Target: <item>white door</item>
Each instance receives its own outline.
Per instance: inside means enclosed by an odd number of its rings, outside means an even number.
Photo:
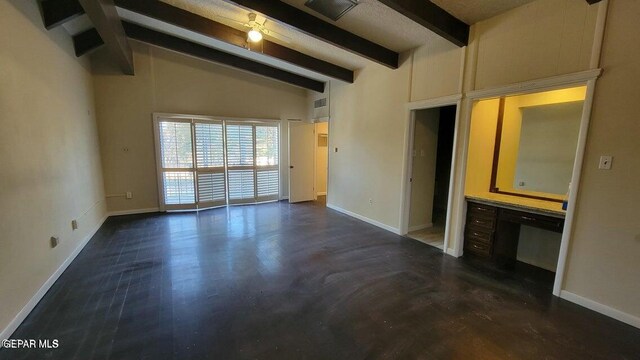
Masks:
[[[315,124],[303,123],[296,123],[290,122],[289,127],[289,203],[315,200],[314,184],[315,172]]]

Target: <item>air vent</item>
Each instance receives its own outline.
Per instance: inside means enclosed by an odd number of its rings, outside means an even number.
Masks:
[[[327,98],[321,98],[323,99],[319,99],[314,102],[314,107],[315,109],[320,108],[326,106],[327,102]]]
[[[342,17],[345,14],[352,9],[358,4],[357,0],[308,0],[304,5],[323,15],[335,21]]]

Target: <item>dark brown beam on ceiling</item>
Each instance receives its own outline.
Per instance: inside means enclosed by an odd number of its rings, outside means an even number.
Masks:
[[[80,3],[107,47],[111,56],[126,75],[134,75],[133,55],[113,0],[79,0]]]
[[[73,36],[73,41],[75,53],[77,57],[82,56],[96,49],[105,44],[95,28],[92,28],[81,33]]]
[[[277,0],[226,0],[230,2],[254,10],[263,14],[270,18],[293,27],[311,36],[369,59],[376,62],[394,69],[398,67],[398,53],[342,29],[334,25],[324,21],[292,6]]]
[[[467,24],[451,15],[441,8],[428,0],[381,0],[379,1],[408,18],[414,21],[460,47],[468,45],[468,41],[470,28]]]
[[[171,24],[196,33],[244,48],[247,47],[247,33],[228,26],[157,0],[115,0],[116,6],[167,23]],[[270,41],[263,39],[261,46],[248,47],[251,50],[330,77],[352,83],[354,78],[353,71],[313,57]]]
[[[597,3],[601,1],[602,0],[585,0],[591,5],[595,4]]]
[[[84,14],[84,10],[77,0],[44,0],[40,2],[40,6],[44,24],[46,29],[49,30],[70,20],[83,14]]]
[[[157,46],[188,55],[232,67],[281,81],[318,92],[324,92],[324,83],[319,81],[295,74],[264,64],[245,58],[227,53],[198,44],[170,35],[153,30],[131,23],[123,22],[126,33],[130,38]]]

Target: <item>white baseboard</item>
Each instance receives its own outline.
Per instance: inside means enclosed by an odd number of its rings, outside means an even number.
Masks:
[[[109,216],[104,216],[97,224],[81,241],[78,245],[67,258],[51,276],[47,280],[20,311],[9,324],[7,327],[0,332],[0,340],[8,339],[35,307],[71,263],[83,249],[86,245],[100,228]]]
[[[136,209],[128,210],[116,211],[112,211],[108,213],[108,216],[114,216],[129,215],[140,214],[157,212],[161,211],[157,207],[155,208],[150,208]]]
[[[457,254],[454,250],[455,249],[447,248],[445,251],[446,254],[454,257],[458,258],[461,256]]]
[[[612,318],[640,329],[640,318],[613,308],[578,295],[562,289],[559,296],[564,299]]]
[[[409,233],[410,232],[422,230],[427,228],[431,228],[433,227],[433,223],[428,223],[424,224],[411,226],[408,228]]]
[[[316,195],[319,196],[323,196],[327,195],[327,194],[326,190],[325,192],[317,192]]]
[[[377,221],[355,213],[344,209],[329,203],[325,206],[334,210],[368,223],[381,228],[399,235],[402,235],[400,229],[392,227]]]

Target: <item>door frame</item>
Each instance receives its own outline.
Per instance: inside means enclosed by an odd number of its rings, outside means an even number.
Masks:
[[[314,129],[314,197],[316,201],[318,197],[317,186],[318,188],[317,180],[318,152],[319,154],[318,147],[318,142],[319,134],[317,130],[318,124],[325,123],[327,124],[327,166],[325,183],[326,187],[324,196],[327,196],[329,191],[328,186],[328,180],[329,176],[328,174],[329,168],[328,164],[329,158],[329,120],[325,121],[315,121],[314,124],[315,128]]]
[[[450,243],[450,228],[452,217],[452,210],[454,191],[454,181],[456,162],[456,151],[458,144],[460,120],[460,111],[462,99],[462,95],[458,94],[454,95],[438,98],[425,101],[413,102],[406,105],[408,116],[405,134],[405,159],[402,184],[404,185],[401,210],[400,227],[400,232],[402,236],[408,234],[410,214],[411,194],[412,184],[410,180],[412,175],[413,157],[412,155],[414,143],[415,121],[415,111],[433,109],[448,106],[456,106],[455,122],[454,129],[452,150],[451,168],[449,176],[449,187],[447,199],[447,208],[445,222],[445,228],[443,252],[447,252],[449,241]]]

